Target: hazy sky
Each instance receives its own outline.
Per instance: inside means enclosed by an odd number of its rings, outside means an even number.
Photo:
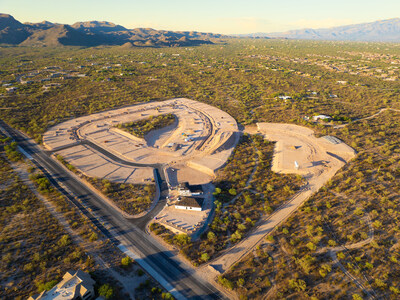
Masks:
[[[228,34],[235,33],[270,32],[304,28],[317,28],[351,24],[400,17],[400,0],[273,0],[131,0],[0,0],[0,12],[11,14],[18,20],[22,22],[39,22],[45,20],[67,24],[71,24],[78,21],[87,21],[91,20],[108,21],[122,25],[128,28],[145,27],[151,27],[156,29],[179,30],[190,30]]]

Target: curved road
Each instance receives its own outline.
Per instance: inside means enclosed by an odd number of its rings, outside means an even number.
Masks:
[[[0,120],[0,124],[27,154],[34,164],[44,172],[57,189],[65,195],[83,214],[87,216],[110,241],[121,249],[136,256],[135,260],[152,276],[178,299],[218,299],[225,298],[214,286],[195,276],[192,270],[175,258],[173,253],[167,250],[137,226],[132,223],[136,221],[128,221],[110,206],[103,201],[84,184],[72,176],[35,143]],[[143,225],[147,220],[142,221],[139,225]]]
[[[155,169],[155,180],[160,189],[159,196],[157,203],[149,212],[142,216],[137,218],[127,218],[127,222],[130,222],[138,227],[143,230],[145,230],[146,226],[164,207],[166,203],[166,195],[168,190],[168,186],[165,179],[164,168],[164,164],[143,164],[125,160],[117,156],[103,148],[92,142],[87,140],[82,140],[78,143],[81,145],[86,145],[90,147],[98,152],[102,154],[111,160],[116,162],[127,166],[142,167],[151,167]],[[62,149],[66,149],[69,148],[74,147],[78,144],[73,144],[65,147],[59,148],[54,151],[48,150],[44,152],[51,154]]]
[[[142,164],[124,160],[117,156],[94,143],[88,140],[84,140],[79,144],[85,144],[114,161],[121,164],[129,166],[140,167],[151,167],[155,168],[155,177],[156,183],[160,188],[160,197],[155,207],[149,212],[143,216],[138,218],[126,220],[135,225],[141,229],[145,231],[146,226],[164,207],[166,203],[166,196],[168,189],[163,168],[165,166],[161,164]]]

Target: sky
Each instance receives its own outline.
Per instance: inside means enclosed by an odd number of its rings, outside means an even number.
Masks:
[[[57,23],[70,24],[80,21],[109,21],[123,26],[130,29],[140,27],[150,27],[156,29],[210,32],[226,34],[239,34],[261,32],[279,32],[293,29],[312,28],[321,28],[361,23],[400,17],[400,0],[268,0],[139,0],[5,0],[0,0],[0,13],[10,14],[21,22],[40,22],[44,20]]]

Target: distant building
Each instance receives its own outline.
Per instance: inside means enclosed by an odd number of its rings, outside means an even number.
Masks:
[[[21,81],[21,84],[30,84],[34,83],[34,81]]]
[[[202,186],[200,185],[189,185],[189,183],[187,182],[182,182],[184,183],[180,183],[178,186],[179,195],[184,196],[199,196],[203,194]]]
[[[43,69],[47,70],[51,70],[60,69],[60,67],[56,66],[48,66]]]
[[[331,117],[326,115],[316,115],[318,116],[313,116],[313,120],[315,121],[322,120],[326,120],[331,119]]]
[[[71,300],[80,299],[85,300],[95,298],[94,287],[95,282],[89,274],[84,272],[80,270],[76,271],[70,270],[63,276],[63,280],[55,286],[49,291],[44,291],[37,295],[29,297],[28,300],[57,300],[55,299]]]
[[[17,87],[8,87],[10,88],[6,88],[6,90],[7,92],[12,93],[16,91],[17,89]]]
[[[59,83],[51,83],[49,84],[43,85],[42,88],[46,91],[50,89],[51,88],[58,87],[62,85]]]
[[[53,73],[48,76],[50,78],[56,78],[61,77],[62,74],[60,73]]]
[[[278,96],[279,99],[284,100],[288,100],[293,98],[290,96]]]
[[[198,211],[202,211],[202,207],[204,200],[203,198],[186,197],[182,197],[182,199],[178,201],[175,205],[175,208],[178,209],[187,210]]]

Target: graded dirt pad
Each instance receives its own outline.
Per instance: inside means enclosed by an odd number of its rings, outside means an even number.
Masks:
[[[171,186],[177,186],[179,182],[187,182],[192,185],[205,184],[210,182],[210,175],[197,170],[182,164],[178,164],[166,169],[166,174],[168,178],[168,182],[169,182]]]
[[[149,167],[137,168],[129,166],[124,166],[113,161],[87,146],[81,145],[57,151],[57,154],[59,154],[66,160],[81,171],[84,175],[91,177],[104,178],[114,182],[125,183],[131,183],[135,184],[140,183],[144,183],[144,179],[148,179],[147,182],[153,179],[153,169]]]
[[[269,140],[276,141],[276,145],[273,162],[272,170],[278,173],[292,173],[311,176],[325,172],[327,169],[334,168],[354,157],[356,151],[339,140],[334,143],[325,138],[316,138],[314,134],[313,130],[301,126],[289,124],[269,123],[258,123],[258,130]],[[297,168],[295,162],[297,162]]]
[[[290,173],[303,175],[307,182],[298,192],[269,216],[264,218],[259,222],[259,226],[242,241],[230,249],[221,256],[209,264],[216,271],[223,273],[227,270],[235,263],[240,260],[278,226],[283,222],[307,200],[335,175],[336,172],[355,156],[356,151],[339,140],[331,137],[316,138],[312,130],[301,126],[287,124],[267,123],[258,123],[258,132],[264,135],[266,139],[276,142],[272,167],[272,171],[283,173]],[[209,268],[203,268],[205,274],[209,272]],[[295,165],[294,161],[298,162],[298,169]],[[256,133],[253,128],[251,133]]]
[[[239,136],[236,121],[228,114],[216,108],[200,102],[182,98],[158,102],[153,102],[140,104],[69,120],[53,127],[44,134],[43,141],[45,146],[50,150],[55,151],[65,157],[67,161],[90,176],[107,178],[120,181],[124,179],[129,182],[139,183],[148,179],[148,171],[142,169],[155,164],[164,164],[170,167],[179,166],[177,181],[188,181],[193,184],[210,182],[213,178],[216,170],[224,165],[238,141]],[[118,124],[130,122],[170,113],[174,114],[177,120],[174,125],[151,132],[143,139],[137,138],[126,132],[114,127]],[[136,168],[127,168],[134,171],[129,177],[125,174],[129,173],[125,166],[119,165],[94,150],[88,145],[79,145],[83,141],[87,141],[124,160],[138,164]]]

